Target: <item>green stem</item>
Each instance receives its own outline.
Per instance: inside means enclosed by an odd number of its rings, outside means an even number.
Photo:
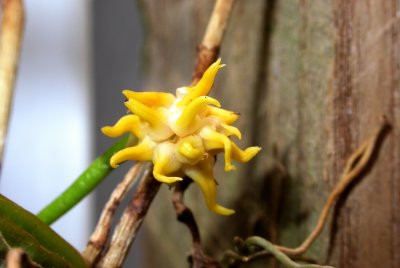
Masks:
[[[127,146],[128,142],[132,142],[128,139],[133,136],[127,136],[118,141],[99,157],[93,161],[89,167],[62,193],[48,205],[38,213],[38,217],[45,223],[49,225],[51,224],[67,212],[94,189],[113,169],[109,164],[109,160],[113,154]]]

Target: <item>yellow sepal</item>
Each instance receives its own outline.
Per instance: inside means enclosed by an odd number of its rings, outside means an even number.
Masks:
[[[207,115],[211,116],[215,116],[223,120],[225,123],[230,125],[231,124],[235,122],[239,117],[239,115],[237,113],[217,107],[209,106]]]
[[[228,137],[213,130],[209,128],[205,128],[201,131],[200,136],[204,139],[204,143],[207,151],[207,142],[210,142],[216,144],[220,144],[221,146],[222,147],[219,147],[224,149],[225,171],[229,171],[234,170],[236,169],[234,165],[231,164],[231,149],[232,151],[231,141]]]
[[[156,179],[161,182],[169,184],[182,180],[182,178],[177,176],[166,176],[169,174],[177,172],[181,167],[181,163],[176,159],[175,152],[175,145],[171,143],[163,143],[158,146],[154,151],[153,160],[154,167],[153,174]]]
[[[133,113],[140,117],[143,120],[147,122],[151,125],[154,126],[158,126],[162,124],[166,124],[166,120],[163,117],[162,113],[161,113],[157,110],[146,105],[140,102],[135,99],[129,99],[129,100],[125,102],[126,107]]]
[[[137,92],[129,90],[125,90],[121,92],[123,93],[123,95],[128,99],[134,99],[142,103],[147,106],[152,107],[161,107],[159,106],[167,107],[171,106],[171,105],[175,99],[174,95],[170,93],[162,92]]]
[[[134,99],[130,99],[125,102],[126,107],[133,113],[140,117],[141,120],[146,122],[151,126],[147,130],[147,134],[155,141],[160,141],[165,140],[172,136],[173,134],[172,130],[168,127],[168,123],[165,115],[161,109],[156,109],[145,105]]]
[[[243,162],[247,162],[251,160],[261,149],[261,147],[255,146],[246,148],[244,151],[239,148],[236,144],[232,142],[232,158],[238,161]]]
[[[140,119],[137,115],[133,115],[132,114],[124,116],[113,126],[106,126],[101,129],[102,133],[110,137],[117,137],[128,132],[132,133],[134,135],[140,139],[143,138],[144,134],[140,127]]]
[[[153,151],[153,147],[152,142],[148,141],[149,140],[145,140],[135,146],[124,148],[113,155],[110,160],[110,164],[113,168],[117,167],[120,163],[126,161],[126,160],[143,161],[151,161],[152,159]]]
[[[221,206],[217,204],[216,182],[213,176],[213,169],[214,163],[213,159],[208,159],[203,161],[202,161],[196,166],[188,166],[184,169],[184,173],[194,181],[200,188],[202,192],[208,208],[218,214],[225,215],[231,215],[236,211]]]
[[[179,136],[183,137],[195,132],[200,126],[199,117],[209,104],[214,105],[220,107],[220,103],[215,99],[207,96],[199,97],[191,102],[186,106],[184,108],[180,116],[175,122],[171,122],[171,126],[174,132]]]
[[[230,126],[224,123],[221,123],[221,127],[225,130],[227,136],[233,136],[231,135],[238,137],[239,140],[241,140],[242,135],[239,129],[233,126]]]
[[[205,155],[204,147],[202,141],[200,137],[196,135],[192,135],[181,139],[180,140],[176,145],[176,155],[179,161],[186,164],[194,165],[205,158],[206,153]]]
[[[178,103],[178,106],[182,106],[186,105],[192,101],[192,100],[197,98],[201,96],[207,96],[210,91],[214,82],[215,77],[219,69],[225,66],[224,64],[219,64],[221,63],[221,59],[219,59],[211,65],[205,72],[202,77],[195,86],[194,86],[189,89],[189,93]]]

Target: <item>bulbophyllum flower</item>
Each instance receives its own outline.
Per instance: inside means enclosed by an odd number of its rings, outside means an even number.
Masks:
[[[120,163],[127,160],[146,161],[152,161],[154,165],[153,174],[158,181],[171,185],[178,183],[186,176],[192,179],[200,188],[205,198],[206,203],[209,209],[219,214],[229,215],[235,212],[217,204],[216,182],[213,173],[215,156],[220,153],[224,153],[225,171],[235,170],[235,166],[231,163],[232,159],[245,163],[251,159],[260,151],[261,147],[252,147],[242,150],[230,139],[231,135],[241,139],[241,132],[232,125],[238,118],[238,114],[221,108],[220,101],[207,96],[211,89],[218,70],[224,66],[219,59],[208,68],[199,82],[192,87],[181,87],[176,90],[176,95],[163,92],[138,92],[127,90],[122,91],[126,98],[125,105],[132,114],[125,115],[113,126],[102,127],[102,132],[109,137],[116,137],[126,133],[130,133],[138,138],[138,144],[124,149],[114,154],[110,160],[110,165],[115,168]]]

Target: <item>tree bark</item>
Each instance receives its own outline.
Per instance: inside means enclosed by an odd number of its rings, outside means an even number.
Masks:
[[[339,178],[347,159],[355,148],[378,126],[382,115],[386,116],[393,129],[382,143],[376,156],[369,169],[340,200],[327,227],[306,256],[337,267],[400,267],[400,215],[398,211],[400,188],[400,135],[399,130],[400,106],[400,3],[395,0],[382,1],[326,0],[315,1],[299,0],[250,0],[237,2],[221,51],[222,61],[228,65],[218,75],[213,94],[222,100],[222,106],[242,114],[236,125],[243,131],[244,139],[239,143],[242,147],[258,144],[264,148],[250,164],[237,164],[237,171],[226,173],[218,166],[219,203],[236,210],[236,214],[229,217],[215,215],[206,209],[199,190],[194,184],[185,196],[199,225],[204,248],[207,253],[219,258],[224,250],[233,248],[232,239],[236,234],[244,238],[251,235],[260,235],[274,242],[288,246],[298,246],[315,225],[325,199]],[[189,83],[194,64],[195,48],[204,32],[214,1],[166,0],[141,0],[147,35],[145,56],[147,69],[146,89],[171,90]],[[144,225],[147,232],[146,240],[148,256],[143,267],[187,267],[186,255],[190,249],[190,235],[185,226],[176,221],[171,201],[172,193],[164,186],[149,213]]]

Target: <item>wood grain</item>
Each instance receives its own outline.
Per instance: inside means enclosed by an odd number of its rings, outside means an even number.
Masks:
[[[400,91],[399,76],[399,4],[395,1],[387,1],[380,3],[373,1],[337,1],[336,6],[337,12],[335,22],[338,35],[336,46],[335,73],[337,103],[334,107],[333,136],[334,159],[341,159],[346,156],[351,149],[367,135],[367,130],[372,128],[381,114],[386,114],[394,128],[382,146],[382,150],[374,166],[363,180],[356,185],[337,212],[336,232],[332,238],[332,258],[338,267],[399,267],[399,256],[396,250],[399,244],[398,235],[399,175],[399,130],[398,95]],[[334,174],[339,171],[341,163],[337,162],[333,169]]]
[[[400,134],[399,130],[400,106],[400,7],[398,1],[292,0],[238,1],[221,50],[222,59],[227,65],[218,76],[213,95],[221,99],[224,106],[242,114],[237,126],[243,130],[244,138],[240,146],[259,145],[264,149],[250,165],[239,165],[236,172],[224,173],[220,167],[217,173],[220,203],[237,210],[236,216],[228,217],[215,216],[206,209],[198,189],[193,185],[185,196],[198,222],[205,252],[219,257],[225,249],[231,248],[233,235],[247,236],[259,235],[288,246],[298,246],[314,226],[326,197],[339,178],[348,156],[378,124],[382,115],[386,115],[392,126],[368,172],[356,182],[340,201],[328,226],[307,255],[320,261],[338,267],[400,267],[400,238],[399,234],[400,222]],[[147,89],[171,90],[190,82],[196,47],[204,31],[214,1],[150,1],[141,1],[147,24],[146,62],[148,68]],[[190,234],[177,222],[170,201],[172,193],[163,187],[145,224],[147,231],[146,241],[148,248],[157,247],[158,260],[151,251],[148,267],[186,267],[185,253],[190,249]]]

